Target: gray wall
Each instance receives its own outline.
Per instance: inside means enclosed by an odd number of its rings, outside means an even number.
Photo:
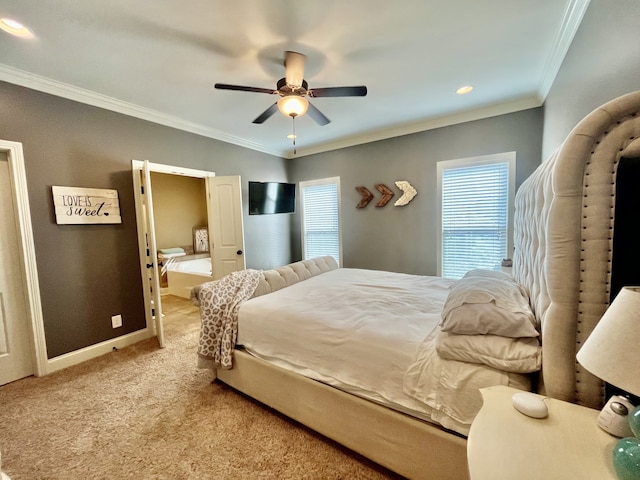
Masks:
[[[0,82],[0,138],[19,142],[23,145],[48,354],[50,358],[144,328],[145,324],[141,274],[139,264],[134,200],[132,186],[131,160],[135,159],[212,171],[219,175],[241,175],[245,207],[245,241],[247,265],[254,268],[272,267],[290,261],[288,220],[271,216],[255,221],[246,214],[246,181],[256,179],[286,180],[285,160],[265,154],[16,86]],[[118,189],[123,224],[117,225],[57,225],[53,213],[51,185]],[[110,317],[122,313],[125,325],[120,329],[112,329]],[[264,232],[279,231],[278,236]],[[273,264],[265,265],[273,258]]]
[[[599,106],[621,95],[640,89],[640,0],[591,0],[584,18],[544,104],[545,117],[543,142],[543,158],[547,158],[562,142],[574,126],[586,115]]]
[[[540,163],[542,135],[542,108],[537,108],[349,148],[315,155],[293,160],[289,165],[290,182],[337,176],[341,179],[343,261],[345,267],[387,270],[416,274],[436,275],[437,271],[437,191],[436,162],[510,151],[517,151],[517,165],[516,182],[518,186]],[[407,180],[417,189],[418,195],[405,207],[394,207],[392,203],[400,197],[400,191],[394,186],[396,180]],[[380,197],[374,186],[381,182],[395,191],[396,195],[385,207],[377,208],[373,205]],[[294,258],[301,258],[300,223],[297,213],[292,219],[292,244]],[[361,197],[355,189],[358,185],[367,187],[377,196],[365,209],[355,209]]]

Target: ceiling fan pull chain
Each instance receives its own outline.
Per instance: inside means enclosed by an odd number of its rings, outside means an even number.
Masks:
[[[296,116],[292,116],[293,134],[292,142],[293,144],[294,150],[293,152],[295,156],[297,154],[296,147],[296,139],[295,120]]]

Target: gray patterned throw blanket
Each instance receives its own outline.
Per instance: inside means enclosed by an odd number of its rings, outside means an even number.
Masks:
[[[191,290],[191,302],[200,307],[201,327],[198,350],[198,365],[203,368],[219,368],[228,369],[232,368],[233,349],[236,343],[238,328],[238,312],[241,304],[253,295],[263,274],[260,270],[248,269],[234,272],[218,280],[205,283]]]

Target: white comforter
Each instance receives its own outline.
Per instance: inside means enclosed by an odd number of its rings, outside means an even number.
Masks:
[[[475,382],[471,382],[472,392],[463,392],[464,385],[453,385],[454,391],[424,392],[423,386],[446,390],[450,387],[445,383],[424,381],[431,375],[448,377],[449,368],[464,377],[466,365],[476,372],[486,367],[448,360],[425,365],[425,346],[430,335],[437,331],[442,309],[451,281],[442,278],[357,269],[342,268],[318,275],[275,292],[246,301],[241,305],[238,315],[238,343],[255,355],[285,368],[403,412],[437,423],[465,435],[481,401]],[[490,376],[496,384],[509,384],[507,373],[496,375]],[[414,386],[405,390],[404,381]],[[441,405],[444,398],[452,405]]]
[[[396,402],[409,408],[415,408],[417,402],[402,394],[402,377],[415,358],[416,351],[421,342],[438,325],[442,305],[447,294],[448,282],[438,278],[356,269],[337,269],[308,279],[273,293],[249,300],[240,307],[239,316],[238,343],[251,352],[284,367],[347,390],[365,394],[375,400]]]

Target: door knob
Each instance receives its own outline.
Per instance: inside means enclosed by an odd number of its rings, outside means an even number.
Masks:
[[[237,255],[242,255],[243,253],[243,251],[241,250],[237,250]]]

